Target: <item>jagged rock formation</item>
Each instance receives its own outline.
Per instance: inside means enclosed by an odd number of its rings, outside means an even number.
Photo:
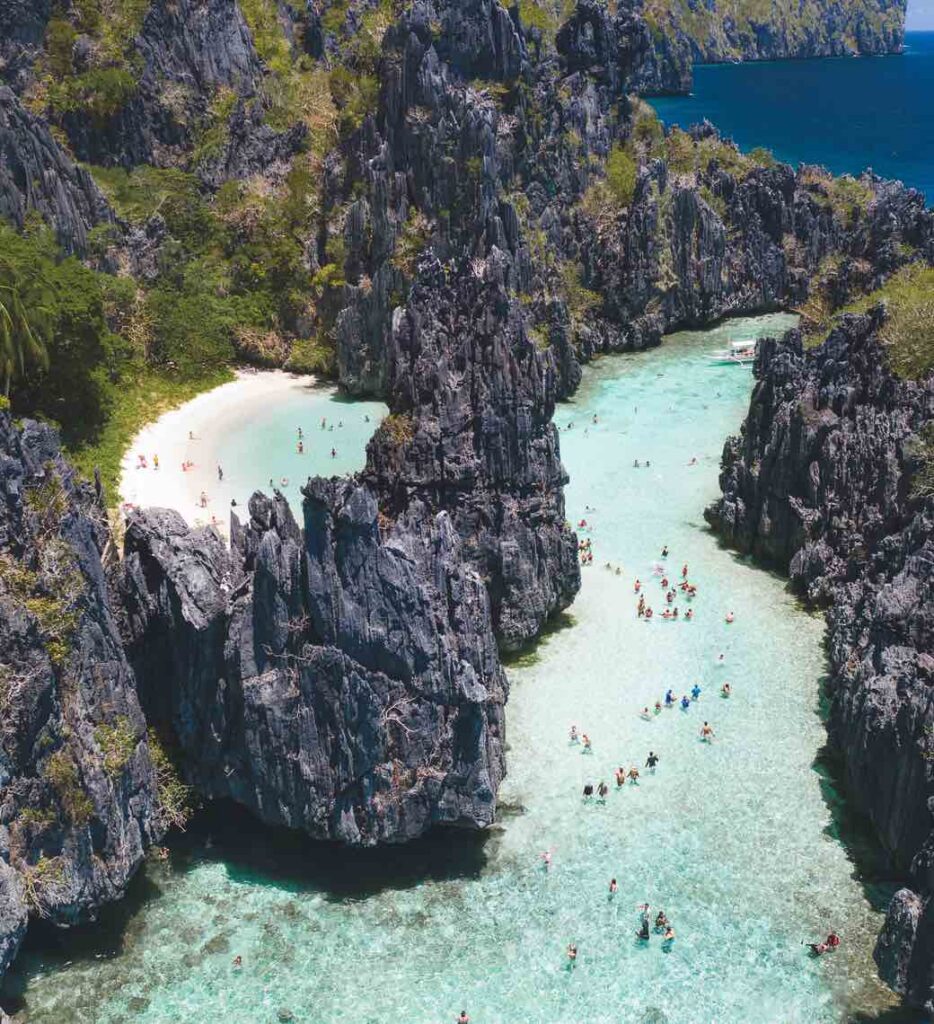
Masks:
[[[113,221],[113,215],[105,199],[87,171],[76,166],[51,135],[47,124],[27,111],[10,88],[0,85],[0,216],[22,228],[28,211],[36,211],[50,224],[65,252],[83,253],[87,250],[88,231],[95,225]]]
[[[643,93],[684,93],[690,90],[692,64],[900,52],[903,43],[907,0],[784,0],[764,5],[745,0],[708,0],[703,5],[685,0],[644,0],[644,15],[652,30],[653,48],[636,81]]]
[[[102,903],[119,898],[142,860],[146,847],[162,834],[157,787],[135,685],[112,613],[102,559],[112,543],[105,516],[91,487],[75,482],[73,470],[60,458],[56,436],[48,427],[29,422],[16,429],[7,413],[0,411],[0,973],[7,968],[26,929],[26,913],[70,925],[93,915]]]
[[[41,49],[52,8],[52,0],[0,0],[0,70],[0,75],[7,82],[24,84],[36,56]]]
[[[393,414],[371,442],[365,478],[371,481],[389,516],[405,513],[417,519],[446,510],[464,541],[464,555],[489,584],[494,626],[502,648],[514,650],[538,635],[551,614],[570,605],[580,585],[576,538],[565,520],[563,488],[567,478],[560,461],[557,431],[551,421],[561,384],[561,356],[556,346],[541,354],[527,335],[521,311],[508,293],[509,261],[495,248],[484,264],[470,264],[449,276],[437,261],[426,263],[406,309],[395,316],[389,358],[389,387]],[[563,354],[572,365],[575,359],[569,349]]]
[[[502,731],[506,684],[489,625],[489,601],[483,581],[462,563],[459,540],[447,516],[404,515],[397,524],[381,523],[373,495],[356,483],[315,481],[306,487],[304,533],[298,529],[284,498],[253,496],[247,525],[234,520],[230,552],[212,529],[191,532],[176,513],[150,512],[133,517],[127,531],[124,593],[130,654],[148,718],[174,733],[184,756],[188,778],[205,796],[234,798],[267,822],[303,829],[315,837],[367,845],[413,839],[435,823],[484,827],[493,821],[496,792],[504,771]]]
[[[289,155],[297,151],[302,133],[284,143],[252,110],[264,71],[237,0],[182,0],[174,4],[153,3],[146,16],[140,33],[133,43],[134,57],[143,66],[134,90],[127,100],[106,116],[79,108],[65,112],[62,123],[74,152],[81,160],[99,164],[118,164],[128,167],[144,162],[167,167],[183,162],[196,141],[198,128],[208,119],[211,106],[220,90],[227,90],[238,100],[220,128],[224,137],[220,153],[212,156],[208,180],[217,181],[219,168],[226,168],[231,177],[261,171],[279,156],[283,147],[293,146]]]
[[[830,740],[842,758],[845,785],[853,804],[868,816],[895,869],[911,882],[892,902],[876,956],[885,981],[915,1004],[934,1007],[934,911],[930,910],[934,837],[930,808],[934,792],[934,706],[930,694],[934,669],[934,502],[911,494],[917,438],[934,417],[934,378],[921,382],[897,380],[888,369],[877,334],[885,311],[880,307],[868,316],[846,318],[819,349],[804,352],[799,333],[761,344],[755,365],[757,382],[742,437],[726,442],[721,479],[722,497],[707,511],[708,520],[729,542],[787,571],[796,590],[813,602],[828,604],[830,667]]]

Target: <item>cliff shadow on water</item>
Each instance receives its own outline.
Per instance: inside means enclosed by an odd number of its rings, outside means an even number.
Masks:
[[[866,815],[860,814],[845,788],[842,757],[827,743],[817,752],[812,767],[819,778],[822,795],[831,815],[831,821],[825,833],[843,846],[854,866],[853,876],[861,885],[868,900],[876,911],[884,912],[899,883]],[[737,563],[768,574],[781,583],[786,590],[795,597],[801,612],[822,617],[825,611],[809,606],[798,594],[777,560],[738,551],[720,534],[712,528],[707,529],[723,552]],[[831,699],[829,675],[825,672],[818,680],[817,697],[814,710],[826,727],[829,723]]]
[[[230,880],[297,893],[315,892],[328,901],[361,901],[389,890],[404,890],[429,882],[476,879],[483,872],[496,841],[495,831],[435,828],[416,841],[367,849],[314,840],[297,831],[265,825],[233,802],[218,801],[199,812],[185,833],[175,834],[169,845],[170,857],[164,862],[150,860],[131,882],[124,899],[103,907],[96,922],[65,930],[40,922],[31,927],[15,967],[6,975],[0,993],[3,1006],[14,1014],[26,1008],[25,993],[33,977],[76,964],[120,956],[141,930],[147,907],[188,872],[209,864],[222,864]],[[192,948],[192,957],[215,951]]]

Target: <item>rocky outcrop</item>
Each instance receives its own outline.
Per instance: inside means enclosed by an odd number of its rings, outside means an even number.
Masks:
[[[907,0],[804,0],[800,3],[761,5],[724,0],[708,0],[703,5],[686,0],[644,0],[643,11],[652,31],[653,47],[648,59],[642,66],[636,84],[641,92],[649,94],[690,92],[692,64],[870,54],[900,53],[903,43]]]
[[[0,972],[4,971],[24,934],[27,913],[66,926],[94,916],[101,903],[120,898],[150,843],[162,833],[156,780],[134,682],[111,609],[103,562],[112,546],[107,521],[92,488],[75,482],[73,470],[60,458],[56,436],[49,428],[29,422],[16,429],[7,414],[0,411]]]
[[[52,8],[52,0],[0,0],[0,78],[18,91],[28,82],[30,70],[36,57],[40,53]]]
[[[106,201],[87,171],[75,165],[51,134],[46,123],[27,111],[13,91],[5,86],[0,86],[0,215],[21,228],[29,211],[37,211],[53,229],[62,248],[67,252],[85,253],[89,230],[95,225],[114,221]]]
[[[526,333],[521,307],[509,295],[510,263],[495,247],[486,261],[446,269],[436,260],[426,260],[407,307],[395,316],[388,364],[392,417],[383,424],[369,447],[366,478],[371,480],[387,515],[408,514],[418,518],[446,511],[464,542],[464,557],[489,584],[494,627],[502,649],[516,649],[539,634],[550,615],[569,606],[580,586],[576,538],[565,520],[563,486],[567,478],[560,461],[557,431],[551,421],[561,384],[559,348],[540,352]]]
[[[458,536],[447,515],[404,515],[393,525],[381,519],[373,494],[356,483],[315,481],[306,487],[304,533],[297,527],[284,498],[253,496],[248,524],[234,522],[229,552],[214,530],[191,531],[175,513],[149,512],[134,516],[127,527],[124,594],[128,648],[148,718],[173,734],[183,755],[187,778],[204,796],[236,799],[266,822],[302,829],[316,837],[363,845],[412,839],[436,824],[482,827],[492,823],[497,789],[503,774],[503,709],[506,685],[490,627],[489,600],[482,579],[463,564]]]
[[[795,170],[786,165],[760,166],[743,173],[728,173],[716,160],[687,180],[657,159],[641,169],[632,204],[624,211],[594,220],[579,212],[561,238],[565,250],[579,261],[588,287],[600,295],[605,329],[581,340],[582,353],[637,348],[658,342],[662,332],[712,323],[720,318],[802,305],[815,287],[827,260],[835,263],[832,305],[842,305],[849,295],[876,287],[906,259],[934,259],[934,219],[921,194],[893,182],[864,177],[865,204],[842,215],[812,167]],[[698,145],[726,147],[724,156],[734,151],[707,122],[690,131]]]
[[[930,810],[934,796],[934,707],[930,693],[934,670],[934,500],[911,493],[918,439],[934,417],[934,377],[922,382],[899,380],[888,369],[878,334],[885,313],[881,306],[867,316],[846,318],[818,350],[804,351],[799,333],[762,343],[756,361],[757,383],[742,436],[726,443],[721,480],[723,495],[707,512],[709,521],[729,542],[787,571],[796,590],[812,602],[828,604],[830,740],[842,759],[845,786],[854,805],[867,816],[895,869],[911,883],[893,899],[876,955],[884,979],[915,1004],[934,1008],[934,910],[929,909],[934,883],[934,824]]]
[[[228,179],[248,177],[296,154],[303,147],[306,132],[303,124],[279,133],[264,123],[265,110],[261,90],[265,70],[237,0],[181,0],[173,4],[155,3],[149,9],[137,38],[133,42],[132,63],[141,67],[133,92],[106,115],[79,107],[65,111],[61,123],[79,160],[97,164],[176,166],[198,156],[198,170],[206,184],[214,188]],[[201,157],[198,150],[208,130],[219,140]],[[225,94],[235,98],[232,107],[221,102]]]

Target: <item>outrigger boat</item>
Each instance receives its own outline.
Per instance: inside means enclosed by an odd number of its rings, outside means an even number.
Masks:
[[[756,340],[747,341],[734,341],[730,343],[730,348],[726,350],[719,350],[712,353],[710,359],[717,364],[727,364],[750,365],[755,358]]]

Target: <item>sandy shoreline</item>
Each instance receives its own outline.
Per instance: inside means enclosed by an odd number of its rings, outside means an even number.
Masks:
[[[123,515],[132,509],[153,507],[175,509],[192,526],[213,524],[226,535],[232,498],[239,497],[218,476],[215,453],[217,440],[229,428],[240,425],[256,411],[295,393],[312,389],[319,395],[322,389],[315,377],[294,375],[281,371],[239,371],[235,380],[219,386],[168,412],[141,430],[129,445],[122,460],[119,487]],[[202,492],[207,498],[206,506],[201,505]]]

